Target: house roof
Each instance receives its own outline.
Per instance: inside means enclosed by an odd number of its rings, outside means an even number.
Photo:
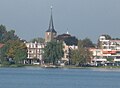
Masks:
[[[69,34],[62,34],[60,35],[59,35],[55,38],[58,40],[65,40],[63,39],[67,38],[72,36]]]
[[[60,41],[64,41],[66,44],[67,45],[77,45],[78,43],[78,39],[74,36],[69,35],[71,34],[63,34],[59,35],[55,38]]]

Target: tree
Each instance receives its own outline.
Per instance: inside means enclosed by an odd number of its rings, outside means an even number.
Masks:
[[[78,41],[79,40],[75,37],[67,37],[65,38],[64,39],[64,40],[67,46],[68,45],[77,45]]]
[[[3,43],[4,42],[4,38],[6,34],[7,35],[6,27],[4,25],[0,25],[0,42]]]
[[[0,42],[3,43],[4,43],[10,40],[18,40],[20,38],[16,35],[15,34],[15,30],[13,30],[7,31],[5,26],[4,25],[0,25]]]
[[[27,53],[26,50],[22,49],[17,49],[15,53],[14,59],[15,63],[19,64],[23,62],[23,59],[24,61],[27,57]]]
[[[19,40],[10,40],[6,42],[4,46],[1,50],[1,55],[2,59],[0,60],[5,61],[6,61],[7,58],[8,60],[7,59],[8,62],[10,57],[16,64],[27,58],[27,49],[25,44]]]
[[[63,57],[63,47],[61,42],[51,41],[53,42],[48,42],[45,48],[44,49],[44,54],[45,62],[52,63],[53,63],[54,66],[58,61],[58,60],[62,59],[60,58]]]
[[[10,46],[10,43],[8,42],[6,42],[2,48],[0,50],[0,59],[1,63],[5,65],[9,65],[10,64],[7,59],[7,52]]]
[[[83,47],[88,47],[86,48],[91,47],[95,47],[91,40],[88,38],[86,38],[82,40],[82,43]]]
[[[0,59],[1,63],[10,64],[8,63],[12,60],[11,59],[13,59],[13,61],[17,63],[21,61],[22,61],[22,60],[27,58],[27,50],[26,45],[22,42],[24,41],[21,41],[19,37],[16,35],[15,34],[15,30],[13,30],[7,31],[5,26],[4,25],[0,25],[0,43],[3,43],[4,45],[5,46],[0,49]]]
[[[15,30],[11,30],[7,32],[6,40],[15,40],[19,39],[17,35],[15,35]]]
[[[75,65],[80,63],[80,61],[81,55],[80,55],[78,50],[72,50],[71,53],[70,57],[73,58],[71,60],[71,64],[75,64]]]
[[[76,65],[81,64],[85,64],[89,62],[90,62],[90,58],[91,54],[89,50],[87,49],[89,48],[83,47],[83,44],[81,40],[79,40],[78,43],[78,49],[76,50],[72,50],[71,55],[72,60],[72,64],[78,64]]]

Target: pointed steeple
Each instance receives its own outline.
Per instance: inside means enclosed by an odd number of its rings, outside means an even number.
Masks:
[[[47,31],[45,32],[51,32],[56,33],[56,32],[54,28],[53,20],[52,11],[52,5],[51,8],[51,14],[50,18],[49,27]]]

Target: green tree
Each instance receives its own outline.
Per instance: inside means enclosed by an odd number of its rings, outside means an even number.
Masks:
[[[19,64],[23,63],[23,59],[24,61],[27,57],[27,53],[26,50],[22,49],[17,49],[15,53],[14,59],[15,63]]]
[[[90,58],[91,54],[88,49],[89,48],[83,47],[83,44],[81,40],[79,40],[78,43],[78,49],[76,50],[72,50],[71,55],[72,60],[72,64],[78,64],[76,65],[81,64],[85,64],[89,62],[90,62]]]
[[[79,40],[75,37],[66,37],[64,40],[67,46],[68,45],[77,45],[78,41]]]
[[[2,48],[0,50],[0,62],[5,65],[6,65],[10,64],[7,59],[7,52],[10,46],[10,43],[8,42],[6,42]]]
[[[69,56],[73,59],[71,59],[71,63],[75,65],[80,63],[80,60],[81,56],[79,51],[77,50],[72,50],[71,52],[71,56]]]
[[[0,25],[0,43],[5,43],[10,40],[18,40],[20,38],[16,35],[15,34],[15,30],[13,30],[7,31],[5,26],[4,25]]]
[[[4,64],[9,64],[9,58],[12,58],[15,62],[19,61],[18,62],[26,58],[27,56],[27,52],[26,45],[22,42],[24,41],[20,41],[20,38],[16,35],[15,34],[15,30],[13,30],[7,31],[5,26],[4,25],[0,25],[0,43],[3,43],[4,45],[5,46],[0,49],[0,62]]]
[[[82,43],[83,47],[88,47],[86,48],[91,47],[95,47],[95,46],[92,41],[88,38],[86,38],[82,40]]]
[[[18,63],[22,61],[22,60],[27,58],[27,49],[25,44],[19,40],[10,40],[6,42],[4,46],[1,50],[1,58],[2,62],[7,60],[5,59],[7,58],[12,58],[15,63]]]
[[[62,43],[54,41],[50,42],[49,41],[44,49],[44,54],[45,62],[52,63],[53,63],[54,66],[58,61],[59,60],[60,60],[62,56],[63,58],[63,48]]]
[[[17,35],[15,35],[15,30],[11,30],[9,31],[8,31],[6,36],[6,40],[15,40],[19,39]]]
[[[6,27],[4,25],[0,25],[0,42],[3,43],[4,41],[5,35],[7,35]]]

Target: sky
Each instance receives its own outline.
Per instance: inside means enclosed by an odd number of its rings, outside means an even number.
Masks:
[[[53,17],[55,29],[59,35],[67,32],[68,31],[72,36],[76,36],[79,39],[90,38],[93,42],[97,42],[99,36],[103,34],[109,34],[111,37],[116,38],[120,38],[120,0],[0,0],[0,24],[2,24],[6,26],[8,30],[12,30],[11,29],[15,30],[17,35],[21,38],[29,41],[30,40],[37,37],[43,37],[44,39],[45,33],[45,32],[48,28],[49,25],[50,15],[51,10],[50,7],[53,6]]]

